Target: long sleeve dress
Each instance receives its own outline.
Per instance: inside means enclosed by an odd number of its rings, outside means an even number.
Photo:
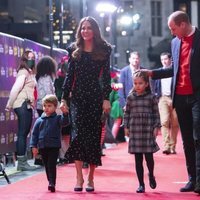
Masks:
[[[156,139],[153,133],[154,128],[159,127],[160,127],[160,119],[157,102],[156,97],[149,92],[144,93],[143,95],[139,95],[139,97],[136,93],[132,92],[127,98],[126,109],[125,108],[124,119],[124,127],[129,129],[129,153],[133,154],[136,153],[153,153],[158,151],[159,147],[157,143],[156,144]]]
[[[81,56],[80,60],[76,60],[70,59],[69,66],[66,78],[64,83],[63,90],[63,98],[67,100],[70,95],[70,106],[71,128],[71,143],[65,155],[66,160],[70,163],[76,160],[87,162],[87,163],[97,165],[95,166],[101,165],[101,144],[100,146],[101,130],[102,125],[101,122],[102,108],[103,100],[109,100],[109,94],[111,91],[110,81],[111,83],[110,74],[110,48],[107,47],[107,52],[106,56],[104,60],[93,60],[90,52],[83,52]]]

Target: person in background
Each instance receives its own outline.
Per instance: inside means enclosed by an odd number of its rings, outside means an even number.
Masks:
[[[65,155],[66,160],[69,162],[75,162],[77,176],[76,177],[77,181],[73,191],[82,191],[84,180],[82,170],[83,162],[87,162],[89,165],[86,190],[88,192],[92,192],[95,190],[94,185],[94,173],[96,167],[102,165],[101,160],[101,145],[100,141],[101,137],[102,124],[101,120],[102,112],[109,113],[110,109],[109,95],[111,91],[110,64],[111,45],[104,40],[101,35],[98,23],[94,18],[89,16],[81,19],[77,30],[75,43],[68,49],[70,58],[69,61],[69,66],[63,88],[63,94],[60,107],[68,107],[67,103],[70,96],[70,99],[71,132],[71,143]]]
[[[61,147],[61,128],[62,126],[66,126],[69,124],[69,120],[66,108],[62,108],[63,115],[57,115],[56,112],[57,107],[58,103],[57,97],[54,95],[47,95],[42,99],[43,109],[44,113],[36,120],[33,127],[32,134],[30,142],[30,146],[32,149],[32,151],[35,158],[40,150],[45,168],[47,179],[49,183],[48,188],[51,192],[55,192],[56,178],[56,168],[57,160],[59,152],[59,148]]]
[[[139,52],[135,51],[134,51],[130,53],[129,62],[130,64],[122,69],[120,73],[119,82],[120,84],[121,82],[122,86],[118,91],[119,97],[119,101],[122,108],[125,109],[126,100],[129,93],[133,86],[133,79],[132,79],[134,72],[141,68],[140,63],[140,56]]]
[[[176,154],[176,148],[177,136],[179,128],[179,126],[176,112],[172,105],[171,91],[171,87],[172,79],[171,77],[162,79],[154,80],[153,79],[153,84],[152,89],[153,87],[153,93],[158,97],[159,101],[158,106],[159,106],[159,110],[161,123],[161,131],[163,138],[164,149],[163,150],[163,154]],[[172,66],[171,54],[167,52],[163,52],[160,56],[160,59],[163,66],[162,68],[164,69]]]
[[[188,181],[186,185],[180,189],[180,192],[189,192],[193,191],[200,194],[200,78],[200,69],[199,65],[200,61],[200,30],[192,25],[188,16],[185,12],[181,11],[175,11],[169,16],[168,21],[168,26],[171,32],[175,37],[172,41],[171,45],[172,53],[172,57],[173,63],[172,67],[164,69],[146,70],[147,74],[154,79],[165,78],[173,76],[172,89],[172,98],[173,106],[176,110],[182,137],[188,175]]]
[[[55,93],[57,97],[59,102],[61,102],[62,92],[62,88],[64,81],[64,80],[66,76],[66,72],[68,68],[68,62],[69,58],[67,55],[62,58],[57,70],[56,77],[55,82],[54,80]],[[70,138],[70,126],[65,126],[63,127],[62,128],[62,133],[61,144],[61,148],[59,154],[59,163],[61,164],[66,164],[64,156],[69,146]]]
[[[18,163],[17,166],[17,170],[26,171],[30,170],[34,170],[35,168],[34,166],[30,166],[27,160],[26,152],[27,148],[27,137],[30,131],[32,123],[33,112],[33,108],[35,103],[34,95],[35,85],[36,87],[35,72],[35,55],[32,51],[28,50],[26,51],[25,51],[20,59],[20,63],[18,68],[17,71],[17,76],[14,84],[10,92],[9,98],[6,106],[5,110],[8,111],[12,108],[13,108],[18,120],[17,140],[16,145],[16,151]]]
[[[48,94],[55,94],[55,90],[54,85],[53,83],[56,75],[56,61],[52,58],[49,56],[44,56],[39,60],[37,65],[36,68],[36,72],[37,90],[37,95],[36,108],[39,116],[41,116],[43,112],[42,99]]]
[[[149,78],[145,72],[135,72],[133,79],[134,86],[127,98],[127,102],[125,107],[124,118],[124,123],[125,135],[129,137],[129,153],[135,155],[135,163],[136,171],[139,183],[139,188],[135,191],[138,193],[144,193],[145,191],[144,175],[143,160],[143,155],[145,158],[149,172],[149,184],[152,189],[155,189],[157,185],[154,174],[154,162],[153,153],[158,152],[159,148],[156,142],[156,138],[158,131],[160,127],[160,119],[156,97],[151,93],[149,82]]]
[[[114,120],[114,122],[112,126],[112,134],[115,139],[116,139],[119,131],[120,126],[122,122],[123,116],[123,110],[119,103],[119,98],[118,91],[119,89],[122,85],[118,83],[118,79],[119,73],[118,75],[117,71],[113,71],[111,74],[111,86],[112,90],[109,97],[111,105],[110,117]]]

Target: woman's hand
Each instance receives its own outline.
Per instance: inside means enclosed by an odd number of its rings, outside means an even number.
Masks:
[[[67,104],[65,100],[61,100],[60,109],[63,113],[68,113],[69,111],[69,106],[68,108]]]
[[[108,100],[104,100],[103,103],[103,110],[107,115],[109,113],[111,108],[110,101]]]
[[[129,129],[128,128],[124,128],[124,133],[126,137],[129,137]]]

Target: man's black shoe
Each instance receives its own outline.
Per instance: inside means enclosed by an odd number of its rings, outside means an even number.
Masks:
[[[200,195],[200,183],[197,183],[194,190],[195,193],[199,193]]]
[[[186,187],[180,188],[180,192],[189,192],[194,191],[194,184],[190,181],[184,186]]]

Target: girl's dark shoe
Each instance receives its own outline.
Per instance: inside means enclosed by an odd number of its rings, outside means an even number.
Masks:
[[[138,189],[135,191],[138,193],[144,193],[145,191],[145,186],[140,185]]]
[[[152,189],[155,189],[157,185],[156,181],[154,176],[150,176],[149,174],[149,184]]]

